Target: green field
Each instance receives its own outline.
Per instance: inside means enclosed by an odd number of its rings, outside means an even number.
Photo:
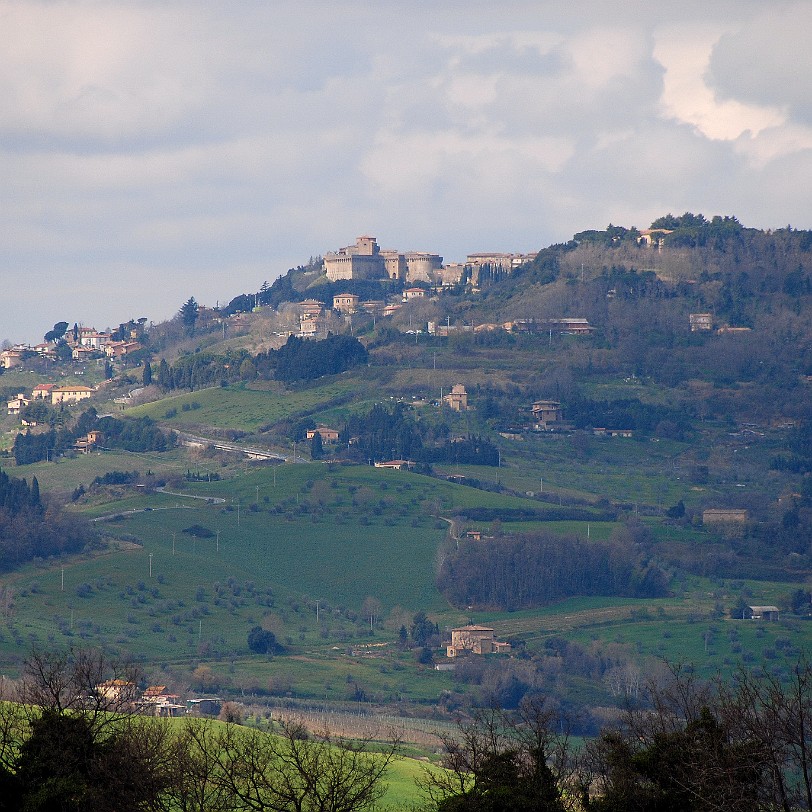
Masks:
[[[173,395],[156,402],[128,409],[126,414],[134,417],[147,416],[178,428],[202,425],[250,432],[301,412],[309,412],[328,405],[334,400],[358,392],[360,382],[346,377],[318,387],[289,391],[280,386],[272,386],[267,389],[254,389],[239,385],[206,389]],[[166,417],[171,410],[176,410],[175,416]]]

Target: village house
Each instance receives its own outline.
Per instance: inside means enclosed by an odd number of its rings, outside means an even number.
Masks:
[[[76,386],[54,387],[51,391],[51,399],[52,405],[64,403],[75,403],[85,399],[89,398],[94,394],[95,390],[89,387],[82,385],[74,385]]]
[[[357,312],[359,304],[360,297],[354,294],[348,293],[333,296],[333,310],[346,314],[351,315]]]
[[[712,313],[691,313],[689,316],[689,323],[691,332],[702,331],[710,331],[712,328]]]
[[[24,348],[16,347],[0,352],[0,366],[6,369],[10,369],[20,365],[22,362],[22,355],[24,351]]]
[[[323,314],[324,308],[324,303],[314,299],[307,299],[297,304],[297,307],[301,317],[317,318]]]
[[[426,291],[424,288],[416,287],[412,287],[407,289],[403,293],[403,301],[407,302],[411,301],[415,299],[424,298],[426,295]]]
[[[669,234],[673,233],[673,230],[659,228],[657,229],[646,229],[640,232],[640,235],[637,240],[638,244],[642,246],[654,247],[662,249],[664,242],[664,237]]]
[[[23,408],[28,405],[30,401],[25,397],[24,393],[18,393],[15,397],[7,401],[7,415],[19,415]]]
[[[37,353],[40,357],[51,359],[56,358],[56,353],[53,344],[47,343],[38,343],[32,347],[33,351]]]
[[[362,303],[360,308],[371,315],[380,315],[386,306],[386,302],[379,300],[369,300]]]
[[[452,387],[452,391],[443,398],[443,402],[453,411],[461,412],[468,410],[468,395],[463,384],[457,384]]]
[[[339,436],[339,432],[335,429],[324,426],[317,426],[316,428],[307,430],[305,439],[312,440],[315,434],[319,434],[323,443],[330,444],[338,442]]]
[[[398,310],[402,308],[402,304],[398,303],[393,303],[385,305],[381,311],[381,315],[385,317],[393,315]]]
[[[531,408],[531,412],[533,419],[539,428],[546,429],[549,423],[561,422],[562,418],[562,406],[560,402],[551,400],[540,400],[533,403]]]
[[[92,348],[87,346],[75,346],[71,352],[72,360],[77,361],[86,361],[98,356],[98,350]]]
[[[56,385],[49,383],[42,384],[39,384],[32,389],[32,399],[36,399],[51,400],[51,393]]]
[[[316,338],[320,335],[324,335],[327,331],[325,318],[320,316],[316,317],[305,314],[300,318],[300,325],[298,333],[298,337],[303,338]]]
[[[134,352],[141,349],[141,344],[136,341],[112,341],[105,344],[103,348],[106,356],[114,358],[118,358]]]
[[[470,653],[480,655],[495,653],[505,653],[510,651],[511,647],[509,643],[494,640],[494,629],[489,627],[477,625],[470,625],[453,629],[451,642],[447,647],[447,657],[454,658]]]
[[[101,431],[93,430],[83,437],[76,440],[73,447],[85,454],[90,453],[96,446],[100,444],[104,436]]]

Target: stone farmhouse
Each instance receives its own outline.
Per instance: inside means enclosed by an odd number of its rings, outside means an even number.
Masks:
[[[452,391],[443,398],[443,402],[453,411],[461,412],[468,410],[468,394],[463,384],[457,384],[452,387]]]
[[[477,625],[470,625],[453,629],[451,642],[447,647],[447,657],[452,658],[463,656],[470,653],[479,655],[495,653],[505,653],[511,651],[511,644],[494,640],[494,629],[489,627]]]
[[[330,444],[338,442],[339,438],[339,431],[335,429],[324,426],[318,426],[314,429],[310,429],[306,431],[306,439],[312,440],[315,435],[319,434],[323,443],[326,444]]]
[[[533,403],[531,409],[532,418],[540,428],[546,429],[548,423],[560,423],[562,420],[562,405],[560,402],[551,400],[540,400]]]

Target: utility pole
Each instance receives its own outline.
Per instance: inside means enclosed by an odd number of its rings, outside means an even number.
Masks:
[[[220,532],[219,528],[216,532],[216,551],[219,552],[219,544]]]
[[[152,567],[153,553],[149,553],[149,576],[151,579],[152,575]]]

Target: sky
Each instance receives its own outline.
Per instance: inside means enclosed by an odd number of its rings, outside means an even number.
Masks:
[[[436,252],[452,263],[476,251],[532,252],[584,230],[612,224],[644,228],[666,212],[734,215],[749,228],[812,227],[812,53],[812,3],[775,0],[586,1],[302,0],[113,0],[0,0],[0,340],[37,342],[59,320],[103,328],[143,316],[156,322],[172,317],[190,296],[209,306],[252,291],[296,265],[372,233],[382,247]]]

